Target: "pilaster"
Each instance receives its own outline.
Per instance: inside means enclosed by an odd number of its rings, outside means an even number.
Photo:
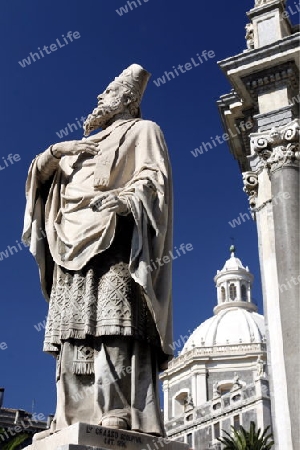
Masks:
[[[163,387],[164,405],[164,422],[165,424],[168,420],[169,422],[169,382],[167,379],[163,381]]]
[[[255,0],[255,7],[248,13],[248,17],[250,18],[253,25],[253,34],[254,48],[258,48],[275,42],[291,34],[291,25],[287,17],[284,13],[286,0]]]
[[[202,370],[198,370],[195,374],[196,387],[196,391],[195,402],[196,406],[198,406],[205,403],[208,399],[207,398],[207,384],[206,386],[207,372],[205,365]]]

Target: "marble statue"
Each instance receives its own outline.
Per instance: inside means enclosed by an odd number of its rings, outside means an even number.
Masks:
[[[247,23],[245,27],[246,31],[245,40],[246,38],[247,47],[249,50],[254,49],[254,28],[252,23]]]
[[[264,366],[265,364],[262,358],[262,355],[259,355],[257,359],[256,366],[257,374],[256,374],[258,378],[260,378],[264,376]]]
[[[193,399],[191,395],[192,394],[188,394],[187,398],[185,399],[184,400],[184,412],[186,413],[194,409],[194,404]]]
[[[171,277],[171,263],[157,265],[149,271],[150,261],[159,260],[172,250],[172,190],[170,165],[166,144],[160,128],[153,122],[141,119],[140,104],[150,74],[139,65],[133,64],[121,73],[98,98],[98,105],[84,123],[85,137],[81,140],[56,143],[35,158],[30,167],[26,187],[27,199],[23,237],[37,261],[43,293],[50,305],[45,333],[44,350],[57,358],[57,406],[52,431],[56,431],[78,422],[136,431],[160,436],[164,435],[158,395],[158,371],[164,369],[172,356]],[[90,136],[98,128],[103,129]]]
[[[218,387],[218,382],[214,382],[216,383],[213,383],[213,398],[219,397],[220,396],[219,385]]]
[[[241,388],[242,386],[242,384],[240,382],[240,378],[238,374],[236,373],[238,372],[234,372],[233,385],[231,389],[231,391],[233,391]]]

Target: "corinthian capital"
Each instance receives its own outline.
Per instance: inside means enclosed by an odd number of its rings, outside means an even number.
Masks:
[[[300,156],[299,139],[300,129],[299,120],[297,119],[289,124],[282,127],[273,127],[269,132],[256,133],[251,135],[251,151],[257,154],[263,162],[265,167],[272,172],[288,166],[294,166],[299,167]]]

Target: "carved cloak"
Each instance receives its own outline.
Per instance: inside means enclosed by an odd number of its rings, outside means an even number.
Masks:
[[[96,255],[105,251],[112,244],[116,227],[116,213],[93,211],[89,204],[95,197],[101,201],[101,195],[114,192],[125,199],[134,219],[134,224],[129,265],[130,275],[141,287],[161,340],[161,346],[167,361],[172,354],[172,345],[171,262],[164,264],[162,260],[172,249],[172,230],[173,208],[171,171],[167,149],[163,135],[159,127],[151,121],[133,119],[114,123],[110,127],[87,139],[99,143],[99,153],[95,157],[85,154],[74,156],[66,156],[62,158],[52,178],[45,182],[41,178],[37,165],[38,155],[30,166],[26,187],[27,202],[23,235],[23,241],[30,245],[30,250],[36,259],[39,269],[42,289],[47,301],[51,291],[54,263],[73,271],[80,270]]]

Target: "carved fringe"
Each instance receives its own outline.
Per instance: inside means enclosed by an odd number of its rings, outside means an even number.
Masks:
[[[99,337],[103,335],[120,335],[135,336],[136,334],[133,327],[129,326],[105,325],[97,329],[93,327],[87,327],[83,330],[69,329],[71,330],[61,331],[60,336],[51,336],[51,342],[57,344],[61,344],[61,340],[66,340],[70,338],[79,339],[86,339],[86,335],[90,335],[95,337]]]
[[[72,370],[74,374],[79,375],[87,375],[94,374],[94,365],[93,361],[87,362],[82,362],[74,361],[73,363]]]
[[[88,335],[95,337],[107,336],[111,335],[126,336],[130,336],[139,337],[138,333],[133,327],[127,326],[122,326],[104,325],[97,329],[89,327],[87,327],[83,330],[72,329],[55,333],[56,335],[46,336],[44,344],[44,351],[51,354],[55,353],[59,353],[59,349],[62,340],[66,340],[72,338],[74,339],[85,340]],[[56,344],[59,347],[55,347]]]

